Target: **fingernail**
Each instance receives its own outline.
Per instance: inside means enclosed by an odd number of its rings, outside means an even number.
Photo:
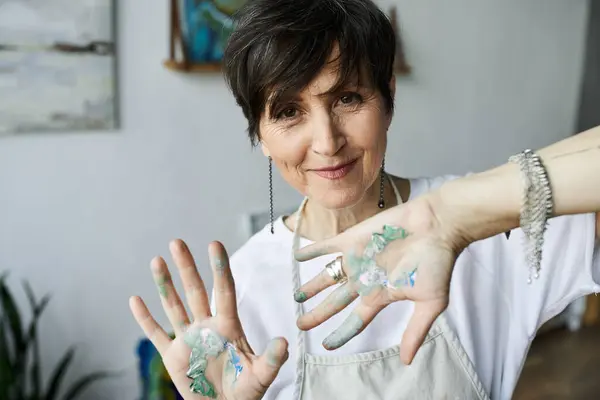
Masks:
[[[289,358],[289,352],[287,349],[284,355],[284,357],[282,363],[282,364],[286,362]]]
[[[301,291],[297,291],[294,295],[294,298],[296,302],[301,303],[305,302],[307,299],[307,294]]]

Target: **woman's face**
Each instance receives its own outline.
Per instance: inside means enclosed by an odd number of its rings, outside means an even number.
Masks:
[[[300,192],[329,209],[341,209],[357,204],[376,180],[385,152],[387,140],[387,132],[391,119],[380,93],[374,89],[349,85],[338,90],[331,91],[337,80],[336,64],[327,64],[318,76],[303,91],[292,98],[265,110],[259,125],[262,148],[265,156],[270,156],[286,181]]]

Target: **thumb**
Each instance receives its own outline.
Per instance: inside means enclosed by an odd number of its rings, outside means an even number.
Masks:
[[[288,349],[288,343],[286,339],[282,338],[275,338],[269,342],[265,351],[257,360],[253,367],[253,371],[260,384],[265,388],[269,387],[276,377],[281,367],[287,360],[289,356]]]

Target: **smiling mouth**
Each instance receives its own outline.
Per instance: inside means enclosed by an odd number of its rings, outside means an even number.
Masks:
[[[332,167],[328,167],[314,170],[312,171],[323,178],[331,180],[335,180],[340,179],[347,175],[353,168],[356,165],[357,159],[356,159],[347,163]]]

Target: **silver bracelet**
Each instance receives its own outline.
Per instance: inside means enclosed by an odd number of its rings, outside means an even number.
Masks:
[[[529,274],[528,283],[532,283],[532,272],[534,278],[538,279],[541,266],[542,252],[547,221],[553,215],[553,197],[549,179],[545,168],[540,157],[531,150],[528,149],[509,158],[509,162],[517,163],[521,169],[523,180],[523,197],[520,218],[520,226],[524,233],[526,261],[529,267]]]

